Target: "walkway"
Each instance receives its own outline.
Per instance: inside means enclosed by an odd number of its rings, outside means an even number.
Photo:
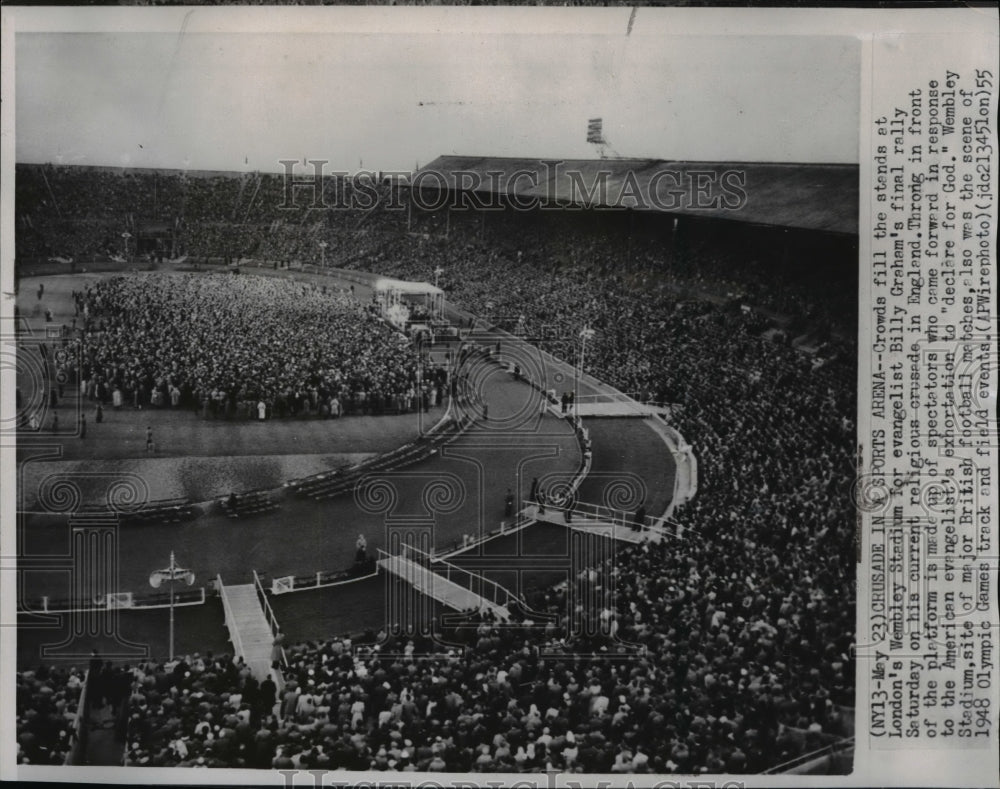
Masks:
[[[409,583],[419,592],[449,607],[461,612],[486,609],[492,611],[501,622],[509,620],[509,610],[504,606],[500,605],[445,577],[433,572],[422,564],[399,555],[391,555],[377,561],[379,568],[384,569]]]
[[[220,585],[225,613],[225,620],[234,649],[234,654],[237,658],[242,657],[256,679],[260,682],[270,674],[271,658],[274,636],[260,603],[255,585],[251,583],[230,586]]]
[[[124,759],[126,742],[123,734],[124,728],[123,719],[119,720],[124,711],[109,704],[105,704],[99,707],[88,710],[85,725],[88,729],[82,764],[90,766],[121,766]],[[128,704],[127,699],[120,704]]]
[[[606,402],[582,402],[575,405],[572,411],[582,418],[587,417],[649,417],[662,414],[669,415],[670,406],[666,405],[646,404],[631,400],[621,400]],[[553,405],[551,407],[554,413],[561,414],[561,406]]]
[[[641,530],[634,528],[626,513],[595,514],[581,512],[575,509],[570,520],[566,520],[565,509],[548,504],[541,513],[537,505],[528,505],[521,514],[536,521],[562,526],[577,531],[600,535],[616,541],[638,544],[648,541],[655,543],[661,542],[668,533],[664,530],[648,523]]]

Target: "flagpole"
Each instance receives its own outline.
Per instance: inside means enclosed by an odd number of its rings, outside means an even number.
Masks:
[[[170,562],[168,567],[160,570],[154,570],[150,576],[149,582],[152,587],[158,589],[164,583],[169,584],[169,660],[173,661],[175,654],[175,597],[174,582],[184,579],[189,586],[195,581],[194,573],[188,569],[182,568],[176,562],[175,553],[170,551]]]
[[[169,584],[170,588],[169,623],[169,660],[172,661],[174,657],[174,591],[173,574],[176,566],[175,561],[175,556],[173,551],[171,551],[170,560],[170,579]]]

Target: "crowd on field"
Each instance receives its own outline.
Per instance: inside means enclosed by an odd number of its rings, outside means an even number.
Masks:
[[[82,326],[82,366],[78,377],[83,395],[113,407],[186,407],[201,410],[206,416],[258,418],[261,403],[266,417],[305,414],[327,415],[414,411],[423,397],[428,405],[436,403],[441,393],[432,376],[418,377],[418,357],[405,337],[383,323],[376,311],[360,303],[351,293],[272,277],[174,274],[147,274],[103,279],[74,295]]]

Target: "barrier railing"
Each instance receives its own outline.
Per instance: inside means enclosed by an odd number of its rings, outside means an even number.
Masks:
[[[89,736],[89,715],[90,709],[88,689],[89,685],[90,673],[89,668],[83,680],[80,696],[77,701],[77,714],[73,729],[73,744],[67,753],[63,764],[67,766],[83,764]]]
[[[509,522],[502,520],[497,528],[475,535],[466,534],[454,540],[448,545],[444,546],[440,552],[435,551],[435,560],[441,560],[448,559],[484,544],[492,540],[518,532],[534,522],[531,518],[516,513]]]
[[[682,506],[692,499],[697,494],[697,460],[690,445],[679,432],[660,415],[654,415],[649,423],[667,445],[673,456],[675,465],[674,484],[671,500],[664,515],[664,522],[670,517],[676,508]]]
[[[639,393],[606,392],[608,393],[586,394],[580,395],[574,398],[575,402],[579,404],[606,403],[618,403],[633,404],[651,409],[671,410],[678,407],[677,404],[645,399],[635,396]]]
[[[259,600],[264,610],[265,617],[271,630],[272,635],[276,636],[280,630],[275,614],[267,596],[256,569],[252,570],[255,588]],[[284,647],[281,647],[281,661],[283,665],[288,666],[287,656]]]
[[[579,525],[584,524],[608,524],[625,528],[637,528],[643,532],[655,532],[672,537],[677,536],[679,525],[666,520],[665,526],[657,516],[646,515],[640,520],[636,520],[635,513],[586,502],[573,502],[572,507],[562,506],[562,502],[546,502],[543,506],[534,501],[524,500],[524,508],[536,516],[547,516],[551,514],[557,514],[556,520]]]
[[[159,595],[137,598],[130,592],[109,593],[90,606],[72,606],[62,601],[52,602],[47,595],[42,597],[38,606],[31,607],[23,603],[19,605],[18,613],[47,614],[86,613],[109,610],[144,610],[170,608],[169,595]],[[198,590],[178,591],[175,597],[174,607],[204,605],[207,599],[206,589],[201,586]]]
[[[270,595],[280,595],[295,592],[334,587],[369,579],[377,575],[377,569],[373,571],[359,574],[353,574],[349,571],[330,572],[318,571],[314,574],[297,576],[284,576],[271,579]]]
[[[671,447],[678,462],[683,464],[682,472],[674,475],[674,494],[662,523],[668,523],[674,508],[690,500],[697,493],[697,460],[690,446],[679,432],[671,427],[673,441],[667,439],[668,434],[662,430],[658,431]],[[540,348],[535,348],[539,357],[549,369],[564,370],[569,376],[594,389],[599,389],[597,393],[576,394],[575,402],[607,402],[634,403],[638,411],[644,404],[638,399],[617,390],[586,372]],[[476,327],[464,335],[469,342],[480,340],[492,343],[501,338],[512,346],[531,345],[526,339],[489,324],[489,318],[480,318],[446,301],[444,307],[445,314],[462,326],[482,327],[483,335],[478,337]],[[645,406],[665,410],[676,408],[676,404],[669,404],[648,402]],[[544,392],[543,384],[524,378],[528,384]],[[661,419],[660,423],[666,427],[666,421]]]
[[[853,749],[855,745],[855,738],[851,737],[821,747],[763,771],[762,775],[771,775],[787,773],[812,762],[837,755],[849,749]]]
[[[634,399],[624,393],[618,392],[609,392],[605,393],[587,394],[578,395],[573,400],[578,403],[595,403],[618,402],[626,402]]]
[[[284,489],[311,495],[315,489],[325,498],[332,491],[340,491],[342,485],[345,491],[358,478],[371,469],[385,467],[390,464],[400,467],[420,459],[435,446],[442,443],[448,443],[456,439],[467,426],[456,414],[456,398],[448,393],[444,412],[438,420],[414,441],[403,445],[392,450],[356,464],[287,481],[282,484]]]
[[[264,610],[272,635],[276,637],[280,630],[277,620],[266,594],[257,571],[253,569],[253,575],[256,592]],[[285,678],[281,668],[288,666],[287,652],[282,645],[280,649],[281,661],[281,667],[271,665],[269,673],[276,686],[279,700],[285,688]],[[273,709],[280,715],[281,704],[277,701]]]
[[[440,553],[434,555],[441,560],[455,556],[497,538],[514,533],[530,525],[534,520],[525,514],[523,510],[514,515],[511,523],[502,520],[499,527],[487,532],[482,532],[478,536],[464,535],[453,543],[452,547]],[[590,472],[592,465],[592,455],[590,438],[588,429],[577,423],[573,428],[581,450],[581,460],[580,465],[570,485],[570,490],[574,496],[582,482]]]
[[[508,609],[513,601],[523,607],[527,606],[520,597],[503,586],[483,576],[472,572],[410,545],[404,545],[401,556],[412,561],[419,561],[432,575],[441,577],[452,583],[467,589],[493,605]],[[379,548],[379,555],[390,560],[391,555]]]

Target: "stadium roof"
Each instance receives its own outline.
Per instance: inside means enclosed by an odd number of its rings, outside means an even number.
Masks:
[[[443,189],[472,192],[482,196],[496,194],[525,201],[553,201],[560,204],[612,208],[622,208],[721,219],[780,227],[845,234],[858,234],[859,188],[859,169],[857,165],[670,161],[643,159],[557,160],[462,156],[441,156],[413,175],[413,186],[423,189]]]

